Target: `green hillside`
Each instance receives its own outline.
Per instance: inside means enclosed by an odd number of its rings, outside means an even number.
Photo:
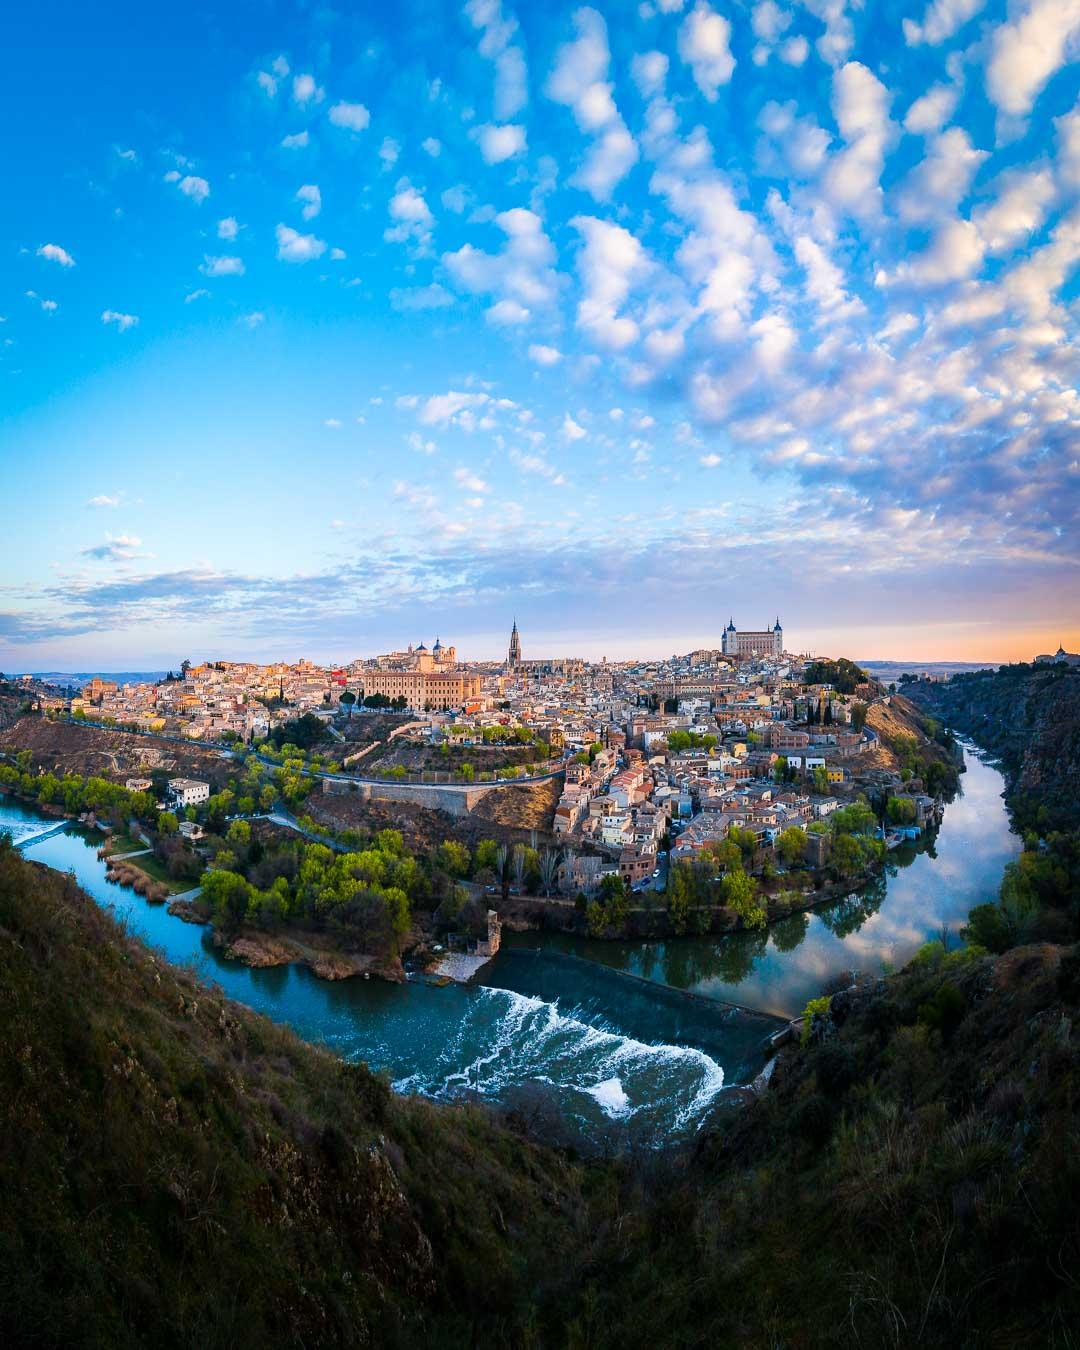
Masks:
[[[152,955],[73,885],[3,848],[0,867],[0,1345],[73,1347],[376,1346],[1068,1345],[1080,1317],[1077,1116],[1077,955],[1052,947],[1018,948],[995,962],[931,948],[902,975],[837,993],[808,1046],[783,1053],[764,1098],[710,1125],[693,1149],[581,1162],[538,1145],[484,1110],[397,1098],[362,1067],[350,1066],[232,1003]]]

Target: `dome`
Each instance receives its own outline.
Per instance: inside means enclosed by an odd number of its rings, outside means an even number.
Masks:
[[[416,647],[415,651],[419,652],[423,651],[427,651],[426,645],[422,642]]]
[[[433,652],[441,652],[442,648],[441,640],[437,637],[436,641],[432,649]]]
[[[782,631],[781,625],[779,620],[777,616],[773,631],[778,632]]]

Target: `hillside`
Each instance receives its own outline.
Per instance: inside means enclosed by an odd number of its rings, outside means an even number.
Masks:
[[[13,754],[21,750],[31,750],[35,765],[59,772],[74,772],[85,776],[102,775],[122,782],[126,776],[148,774],[158,769],[174,774],[201,778],[220,788],[235,769],[233,761],[222,757],[222,752],[152,736],[30,716],[13,721],[5,727],[0,721],[0,750]]]
[[[442,1107],[391,1095],[380,1080],[226,1000],[130,938],[70,881],[0,849],[0,1343],[23,1347],[532,1346],[1067,1346],[1080,1316],[1077,1121],[1080,978],[1077,955],[1051,946],[1020,948],[997,960],[931,948],[903,974],[838,992],[814,1025],[811,1045],[782,1052],[764,1098],[707,1125],[693,1150],[574,1162],[477,1107]]]
[[[1001,761],[1008,787],[1008,800],[1021,825],[1042,828],[1075,828],[1080,825],[1080,671],[1061,666],[1019,665],[957,676],[945,683],[917,682],[906,687],[910,698],[960,734],[968,736]]]

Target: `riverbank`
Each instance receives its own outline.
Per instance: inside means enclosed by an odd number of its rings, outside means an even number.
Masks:
[[[222,932],[213,925],[209,909],[197,899],[191,900],[177,899],[167,905],[169,915],[188,923],[208,927],[213,945],[224,955],[253,969],[264,969],[295,964],[304,966],[319,979],[338,981],[361,975],[364,979],[375,978],[397,984],[404,983],[406,976],[400,957],[381,958],[374,955],[343,950],[322,934],[286,928],[272,933],[244,926],[233,932]]]

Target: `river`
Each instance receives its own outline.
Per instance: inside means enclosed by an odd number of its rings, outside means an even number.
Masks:
[[[1002,780],[998,771],[969,752],[962,794],[948,808],[935,840],[892,855],[888,873],[851,900],[777,924],[766,933],[627,944],[599,943],[553,935],[521,934],[482,972],[483,986],[392,985],[377,981],[322,982],[301,966],[254,970],[219,955],[204,928],[183,922],[106,879],[95,838],[75,828],[26,844],[24,856],[73,874],[86,890],[175,963],[193,962],[231,997],[293,1028],[302,1036],[389,1071],[396,1088],[444,1099],[468,1093],[500,1101],[539,1087],[558,1108],[572,1130],[594,1132],[617,1123],[649,1143],[687,1135],[697,1128],[726,1086],[747,1081],[762,1064],[762,1040],[777,1024],[772,1018],[796,1013],[831,974],[854,968],[879,971],[885,961],[900,965],[944,924],[956,931],[972,905],[995,895],[1004,865],[1020,849],[1001,802]],[[0,830],[10,830],[18,843],[55,823],[0,797]],[[741,1004],[760,1012],[739,1011],[717,1001]]]

